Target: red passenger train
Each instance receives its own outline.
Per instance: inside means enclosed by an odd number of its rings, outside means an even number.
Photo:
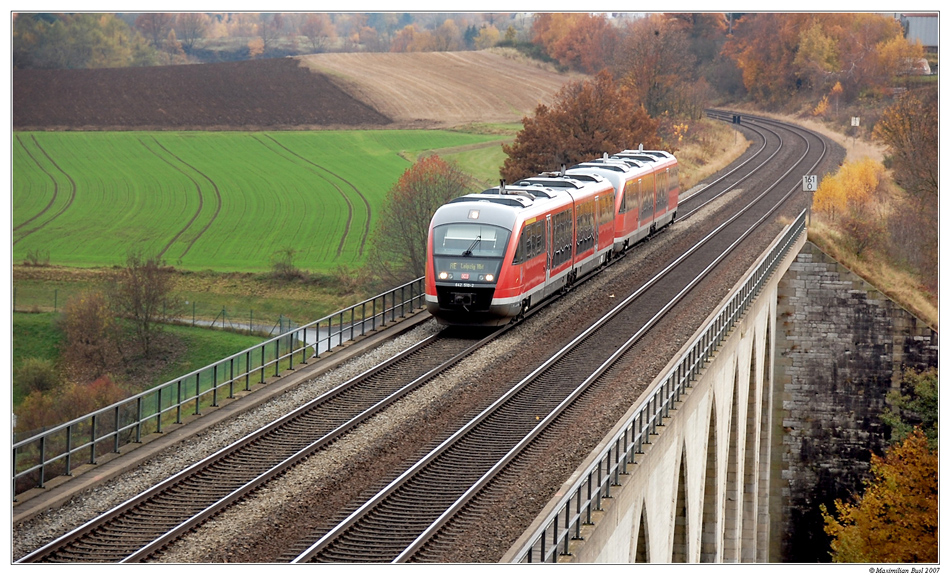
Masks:
[[[675,156],[665,151],[628,150],[553,173],[543,174],[454,199],[436,210],[429,227],[426,275],[426,306],[441,324],[499,326],[522,317],[525,311],[564,289],[641,240],[674,221],[679,197],[678,168]]]

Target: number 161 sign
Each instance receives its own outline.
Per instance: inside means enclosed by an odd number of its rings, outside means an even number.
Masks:
[[[803,192],[816,192],[818,185],[818,180],[817,175],[804,175],[803,178]]]

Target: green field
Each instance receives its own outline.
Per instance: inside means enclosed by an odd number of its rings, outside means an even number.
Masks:
[[[384,205],[387,192],[418,155],[443,151],[483,181],[493,182],[501,159],[500,134],[470,134],[455,131],[372,131],[260,132],[16,132],[13,137],[12,164],[12,257],[17,263],[39,253],[53,265],[83,267],[121,265],[130,251],[160,256],[169,264],[184,270],[265,271],[279,249],[294,248],[294,265],[312,271],[330,271],[341,265],[358,265],[362,260],[369,234]]]

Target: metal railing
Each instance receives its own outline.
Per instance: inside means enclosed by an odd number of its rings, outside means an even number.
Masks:
[[[610,498],[610,487],[620,485],[620,474],[626,474],[628,465],[634,463],[636,455],[643,454],[643,444],[650,444],[650,435],[656,435],[663,419],[669,417],[675,403],[696,378],[734,326],[757,296],[772,273],[805,230],[805,212],[803,211],[785,233],[773,242],[773,246],[740,287],[699,334],[691,345],[614,437],[565,494],[516,556],[516,563],[556,562],[560,555],[570,555],[570,541],[581,539],[581,526],[592,524],[592,513],[602,510],[602,498]]]
[[[249,392],[252,382],[263,384],[268,377],[276,376],[351,340],[375,330],[424,307],[424,278],[417,279],[308,324],[288,330],[262,343],[107,407],[13,443],[13,495],[33,487],[43,487],[54,476],[69,475],[81,464],[97,464],[97,459],[110,452],[118,453],[123,445],[141,442],[143,436],[155,432],[162,433],[168,425],[181,424],[187,416],[200,414],[202,408],[217,407],[222,397],[232,398],[237,387]]]

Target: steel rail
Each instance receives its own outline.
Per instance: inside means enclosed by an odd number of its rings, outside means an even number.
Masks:
[[[706,206],[733,189],[741,183],[756,173],[755,168],[744,175],[735,182],[727,186],[721,191],[709,198],[703,197],[705,201],[680,217],[681,220],[686,219],[699,211]],[[713,181],[703,190],[698,193],[697,196],[728,177],[750,162],[766,150],[768,142],[767,136],[754,128],[748,128],[761,135],[763,139],[763,145],[756,153],[731,171]],[[779,134],[772,132],[778,138],[778,146],[772,154],[765,158],[760,166],[765,165],[775,157],[783,147],[783,140]]]
[[[644,439],[658,430],[657,413],[662,417],[673,408],[671,398],[678,398],[689,385],[695,375],[711,357],[714,349],[752,301],[781,258],[784,258],[791,245],[805,230],[804,210],[773,244],[772,249],[760,259],[759,265],[747,275],[745,283],[729,300],[709,316],[705,329],[684,346],[681,360],[666,373],[656,378],[654,387],[639,409],[633,414],[588,467],[578,474],[578,479],[570,486],[516,555],[518,562],[533,562],[535,549],[541,561],[556,561],[558,555],[570,555],[569,544],[572,539],[580,539],[580,524],[591,522],[591,512],[600,508],[600,498],[605,493],[609,494],[609,485],[627,465],[635,462],[635,454],[642,453],[641,444],[650,442]],[[787,192],[779,203],[756,223],[757,227],[797,190],[796,186]],[[828,148],[823,139],[819,137],[823,147],[820,156],[809,169],[814,169],[825,157]],[[595,469],[601,480],[594,486]],[[786,173],[775,185],[786,177]],[[547,534],[551,534],[549,545]]]
[[[686,258],[760,201],[803,161],[808,152],[808,148],[800,159],[754,200],[681,256],[577,337],[457,432],[404,472],[395,480],[371,498],[297,557],[294,562],[308,561],[325,549],[334,539],[354,525],[377,505],[479,424],[558,360],[610,320]],[[651,326],[704,277],[744,239],[781,205],[789,197],[787,193],[759,222],[745,231],[726,251],[721,254],[672,301],[632,338],[565,400],[520,442],[519,446],[525,446],[535,437],[577,396],[623,354]],[[396,560],[403,561],[422,546],[430,537],[484,485],[493,478],[494,472],[490,470],[417,538]],[[496,471],[501,469],[519,450],[517,446],[501,461],[491,468]]]
[[[18,564],[38,561],[67,544],[91,532],[186,479],[192,477],[273,432],[353,388],[362,382],[432,344],[441,334],[434,334],[378,365],[371,368],[313,399],[255,432],[227,446],[191,465],[133,498],[120,504],[18,560]],[[121,561],[126,562],[141,560],[268,481],[335,440],[450,367],[458,363],[476,349],[483,346],[505,331],[501,330],[488,335],[384,398],[371,405],[349,420],[304,447],[241,487],[226,495],[164,535],[141,548]]]

